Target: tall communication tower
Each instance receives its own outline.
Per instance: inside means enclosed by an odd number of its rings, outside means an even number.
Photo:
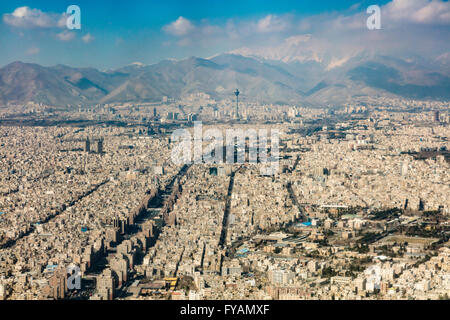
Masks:
[[[235,116],[237,120],[239,117],[239,95],[240,93],[238,89],[236,89],[236,91],[234,93],[236,97],[236,112]]]

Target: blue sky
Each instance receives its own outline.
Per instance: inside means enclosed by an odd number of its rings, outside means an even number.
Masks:
[[[343,0],[277,0],[204,1],[196,0],[180,0],[152,1],[148,0],[106,1],[66,1],[0,1],[0,66],[19,60],[47,65],[64,64],[74,66],[90,66],[102,69],[115,68],[135,62],[150,64],[168,58],[180,59],[191,56],[207,57],[227,51],[245,52],[253,54],[268,52],[273,57],[283,59],[282,55],[288,50],[291,57],[313,57],[337,61],[362,50],[374,50],[377,45],[381,52],[409,53],[441,55],[449,51],[448,42],[450,19],[449,1],[437,0],[351,1]],[[60,22],[67,7],[76,3],[81,9],[81,30],[70,31]],[[382,9],[383,30],[371,31],[366,29],[367,7],[377,3]]]

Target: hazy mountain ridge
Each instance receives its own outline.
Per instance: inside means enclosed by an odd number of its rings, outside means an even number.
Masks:
[[[217,99],[230,98],[234,89],[239,87],[243,99],[265,103],[283,102],[287,103],[322,104],[338,104],[360,95],[385,95],[419,99],[441,99],[450,100],[450,80],[446,67],[448,62],[445,56],[433,61],[427,61],[417,58],[404,60],[386,56],[369,56],[365,54],[357,55],[331,68],[325,63],[310,60],[303,62],[295,61],[287,62],[266,60],[234,54],[223,54],[207,59],[192,57],[181,61],[165,60],[157,64],[147,66],[139,64],[132,64],[116,70],[104,72],[91,68],[73,68],[61,65],[46,67],[35,64],[15,62],[0,69],[0,104],[33,102],[55,105],[126,102],[158,102],[165,96],[172,98],[179,98],[191,93],[204,92]]]

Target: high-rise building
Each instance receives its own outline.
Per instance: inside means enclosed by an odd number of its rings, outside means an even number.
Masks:
[[[89,138],[86,138],[84,151],[86,152],[90,152],[90,142]]]
[[[114,299],[115,291],[115,281],[113,273],[111,269],[107,269],[103,271],[103,272],[97,279],[97,291],[100,296],[103,300],[112,300]]]
[[[440,122],[440,112],[439,110],[435,110],[433,116],[434,114],[434,121],[436,122]]]
[[[425,204],[423,200],[424,199],[419,199],[419,203],[418,210],[420,211],[424,211],[425,209]]]
[[[99,139],[97,142],[97,153],[99,154],[103,154],[103,139]]]
[[[66,297],[67,289],[68,291],[67,284],[67,274],[66,270],[63,266],[59,266],[54,272],[52,276],[49,280],[47,290],[45,291],[47,296],[52,298],[55,299],[63,299]]]
[[[295,273],[291,271],[287,270],[273,270],[269,271],[269,279],[272,284],[277,285],[284,285],[288,284],[292,282],[295,276]]]
[[[177,120],[178,118],[178,113],[172,112],[168,112],[167,115],[167,119],[170,120]]]
[[[235,119],[239,119],[239,95],[240,93],[238,89],[236,89],[234,93],[236,97],[236,106],[235,115]]]
[[[188,121],[191,122],[197,121],[198,117],[196,114],[191,113],[191,114],[188,115]]]
[[[0,301],[6,299],[6,286],[4,282],[3,284],[3,279],[1,279],[0,282]]]

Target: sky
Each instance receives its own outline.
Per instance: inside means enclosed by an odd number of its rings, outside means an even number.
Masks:
[[[32,62],[47,66],[61,64],[77,67],[93,67],[103,70],[118,68],[133,63],[153,64],[165,59],[181,59],[193,56],[206,58],[225,52],[262,56],[274,60],[325,61],[331,69],[363,51],[394,55],[405,58],[415,54],[431,59],[450,59],[450,3],[446,0],[394,0],[390,1],[304,0],[204,0],[129,0],[125,1],[109,0],[92,0],[0,1],[0,67],[15,61]],[[77,5],[81,11],[81,30],[68,30],[66,23],[68,16],[65,11],[71,5]],[[365,12],[370,5],[378,5],[381,9],[381,30],[368,30],[366,21],[372,15]]]

